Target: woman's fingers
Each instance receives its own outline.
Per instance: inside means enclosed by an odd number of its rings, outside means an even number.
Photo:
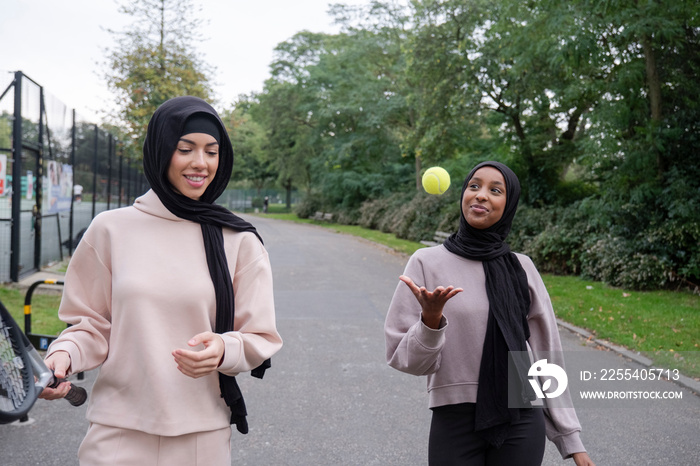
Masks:
[[[56,351],[46,358],[44,362],[48,368],[54,371],[54,375],[58,378],[65,378],[68,371],[70,367],[71,363],[70,357],[68,353],[64,351]]]
[[[195,378],[204,376],[216,370],[224,353],[224,344],[221,336],[211,332],[205,332],[197,335],[188,341],[188,345],[192,347],[202,344],[206,347],[199,351],[194,350],[176,349],[172,353],[178,369],[187,376]]]
[[[38,398],[49,400],[54,400],[64,398],[68,393],[70,391],[71,385],[69,382],[63,382],[53,389],[48,387],[43,389]]]
[[[425,288],[418,287],[409,276],[402,275],[398,278],[406,284],[419,302],[421,302],[423,293],[426,291]]]
[[[461,288],[459,288],[449,287],[452,288],[447,294],[445,298],[446,301],[450,299],[456,295],[463,291],[463,289]]]
[[[405,275],[401,275],[399,279],[406,284],[416,297],[421,303],[428,302],[432,303],[438,301],[445,302],[464,290],[461,288],[456,288],[451,285],[446,287],[442,286],[436,287],[432,292],[427,290],[425,287],[420,287],[409,277]]]
[[[446,302],[457,294],[463,291],[463,289],[452,286],[445,287],[439,286],[432,292],[427,292],[428,299]]]

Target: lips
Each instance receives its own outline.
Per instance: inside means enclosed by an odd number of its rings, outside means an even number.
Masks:
[[[489,211],[485,206],[477,204],[472,204],[470,207],[470,209],[476,213],[488,213]]]
[[[206,178],[206,176],[202,175],[184,175],[184,177],[190,185],[194,186],[195,187],[200,187],[204,182]]]

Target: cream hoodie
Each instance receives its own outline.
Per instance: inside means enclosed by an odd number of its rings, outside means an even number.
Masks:
[[[171,353],[176,348],[188,348],[187,341],[196,334],[215,329],[215,300],[214,289],[208,270],[200,225],[177,217],[167,210],[152,190],[137,199],[133,206],[104,212],[95,217],[76,250],[67,269],[63,296],[59,310],[59,318],[72,325],[50,346],[49,353],[61,350],[70,353],[72,373],[101,367],[90,396],[87,417],[91,422],[167,436],[219,429],[229,426],[230,411],[221,397],[217,372],[195,379],[185,376],[177,368]],[[222,335],[226,345],[224,359],[219,370],[229,376],[254,369],[281,348],[282,341],[276,329],[271,268],[266,250],[254,234],[224,229],[224,243],[235,295],[235,330]]]

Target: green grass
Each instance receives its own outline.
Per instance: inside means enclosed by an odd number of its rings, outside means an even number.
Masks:
[[[60,294],[42,294],[38,289],[32,294],[31,305],[31,327],[32,333],[50,335],[56,335],[66,328],[66,324],[60,321],[57,316],[57,312],[61,298]],[[25,329],[24,303],[26,292],[18,289],[5,287],[0,287],[0,299],[21,328]]]
[[[649,291],[645,292],[624,290],[607,286],[601,283],[583,280],[577,277],[544,275],[543,279],[548,289],[557,316],[563,320],[588,330],[596,337],[643,353],[657,364],[666,367],[678,368],[688,375],[700,378],[700,296],[680,291]]]
[[[284,214],[289,213],[293,210],[291,208],[287,208],[286,204],[282,203],[271,203],[268,207],[268,214]],[[255,208],[246,208],[245,211],[235,211],[238,212],[243,212],[247,214],[251,214],[255,215]],[[257,207],[259,215],[266,215],[262,213],[263,207]]]
[[[700,379],[700,296],[687,292],[660,291],[644,292],[629,291],[570,276],[543,275],[543,279],[548,288],[556,315],[565,321],[588,330],[597,338],[641,352],[661,367],[679,368],[686,375]],[[358,236],[381,244],[408,255],[425,246],[419,243],[398,239],[395,235],[355,226],[341,225],[298,218],[294,213],[267,213],[258,216],[301,223],[310,223],[339,232]],[[32,333],[57,334],[66,326],[55,317],[61,297],[35,293],[32,299]],[[19,323],[23,325],[24,291],[0,287],[0,299]]]
[[[597,338],[641,352],[659,366],[677,368],[687,375],[700,378],[700,296],[688,292],[670,291],[635,292],[607,286],[603,283],[588,281],[572,276],[543,275],[543,279],[548,288],[556,315],[564,321],[589,330]],[[293,213],[283,214],[266,214],[270,218],[305,223],[312,223],[337,231],[362,237],[385,245],[406,254],[411,254],[424,245],[399,239],[394,235],[354,226],[340,225],[299,218]]]
[[[282,204],[270,203],[268,207],[268,213],[271,214],[281,214],[290,213],[291,209],[287,208],[286,204]]]
[[[274,212],[271,212],[266,214],[262,213],[254,214],[251,215],[256,215],[262,217],[290,221],[298,223],[314,223],[312,220],[299,218],[296,214],[287,212],[278,213]]]
[[[410,255],[418,249],[425,247],[422,244],[398,238],[393,233],[385,233],[377,230],[373,230],[354,225],[344,225],[299,218],[295,213],[269,213],[267,214],[256,214],[264,217],[301,223],[306,223],[318,225],[331,230],[360,237],[386,246],[399,252]]]

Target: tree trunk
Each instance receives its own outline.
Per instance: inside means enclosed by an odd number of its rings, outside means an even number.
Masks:
[[[650,104],[651,120],[657,123],[661,121],[662,115],[661,86],[655,55],[653,48],[648,37],[645,36],[642,41],[645,59],[647,83],[648,83]]]
[[[164,43],[165,37],[165,2],[166,1],[162,0],[160,7],[160,24],[159,31],[160,35],[159,48],[159,62],[161,71],[165,74],[165,58],[164,54],[165,47]]]
[[[642,39],[642,44],[645,60],[646,76],[649,95],[650,111],[650,117],[655,131],[661,123],[662,115],[662,108],[661,85],[658,69],[653,48],[649,37],[645,35]],[[666,170],[664,159],[662,152],[654,148],[656,154],[658,175],[661,176]]]
[[[293,184],[291,180],[292,179],[288,179],[284,186],[286,191],[286,207],[287,209],[291,209],[292,192]]]
[[[416,184],[416,188],[418,192],[422,189],[421,172],[422,165],[420,156],[416,155],[415,158],[415,164]]]

